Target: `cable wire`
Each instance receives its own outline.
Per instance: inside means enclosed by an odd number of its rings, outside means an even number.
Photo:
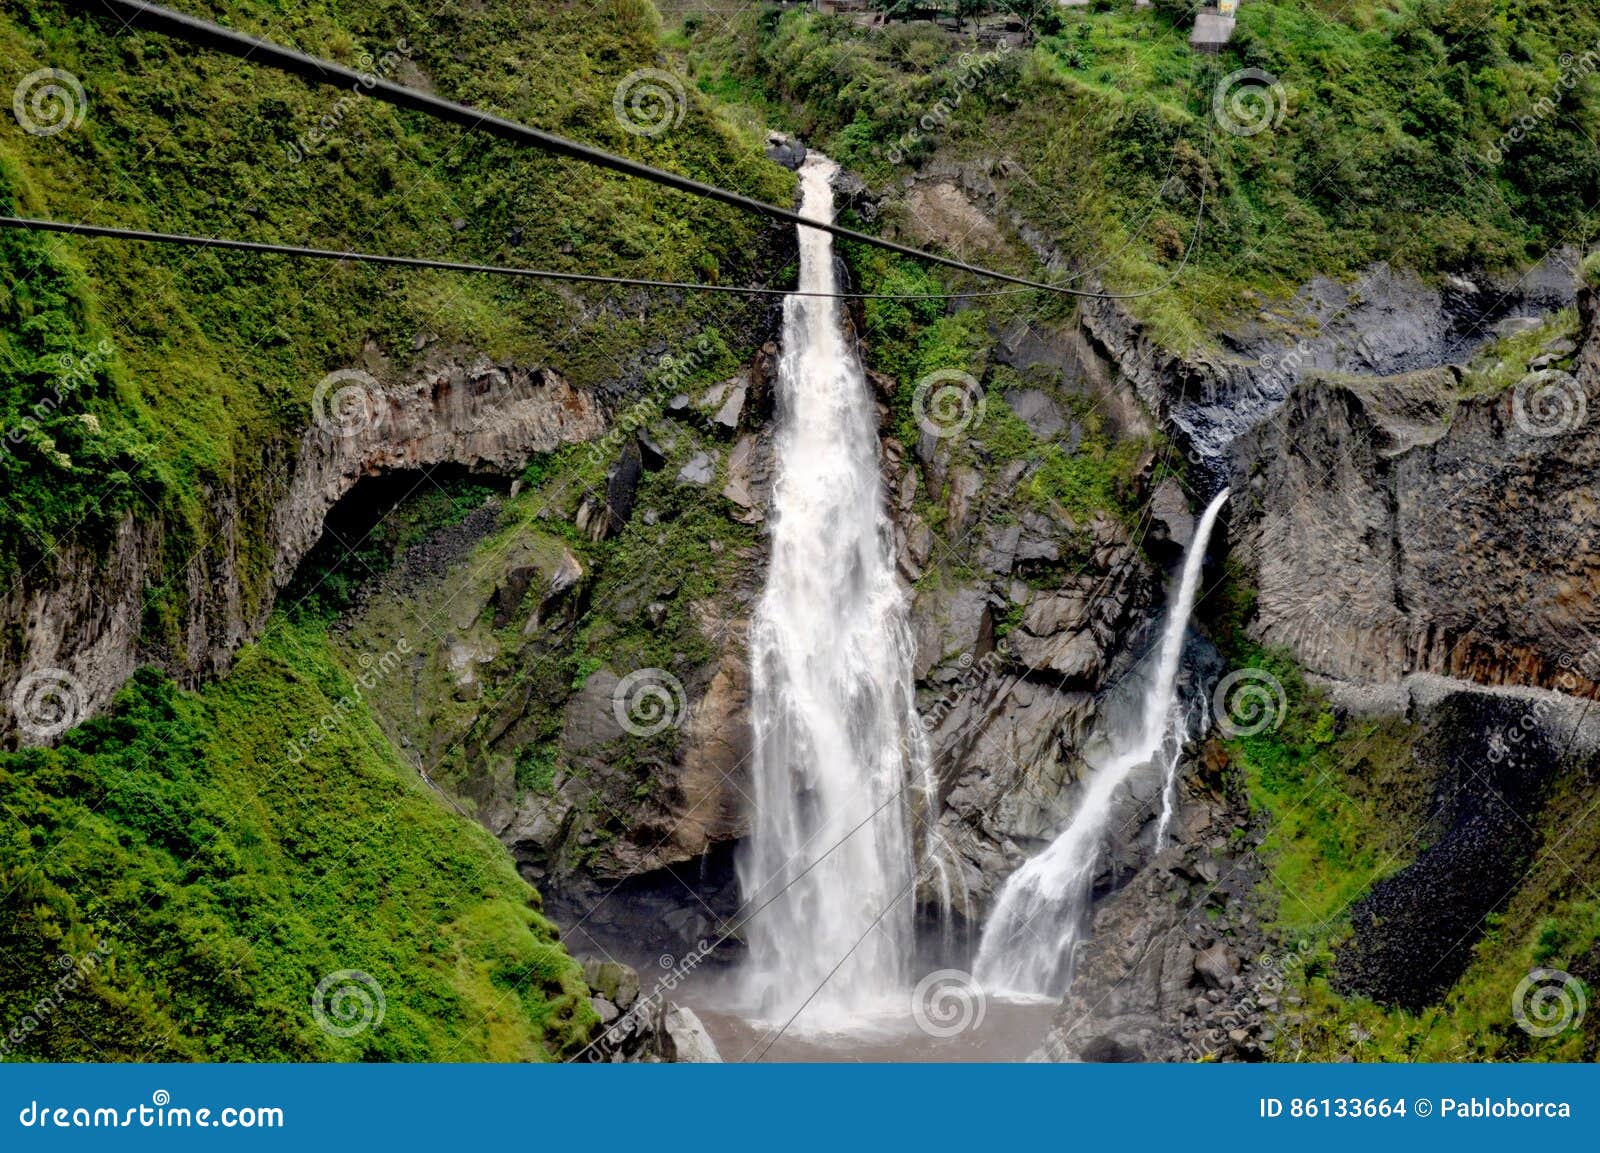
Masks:
[[[783,289],[655,280],[507,266],[489,265],[416,257],[324,249],[185,234],[168,233],[26,217],[0,216],[0,228],[249,252],[305,258],[513,276],[535,279],[651,288],[756,295],[817,297],[914,301],[977,298],[1026,294],[1038,290],[1026,288],[928,294],[829,293]]]
[[[370,97],[522,145],[648,181],[794,225],[805,226],[908,257],[1031,289],[1078,297],[1112,300],[1140,299],[1167,291],[1184,270],[1199,238],[1207,198],[1203,182],[1193,233],[1180,265],[1163,285],[1134,293],[1109,293],[1070,288],[1003,273],[819,220],[765,202],[454,102],[206,21],[138,0],[79,0],[74,6],[89,11],[103,11],[127,25],[177,39],[292,74],[319,85],[348,86]]]

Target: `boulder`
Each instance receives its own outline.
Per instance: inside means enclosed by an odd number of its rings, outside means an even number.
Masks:
[[[763,515],[752,492],[755,437],[747,434],[739,439],[730,453],[728,461],[728,480],[722,490],[722,495],[742,511],[734,517],[742,523],[753,524],[762,521]]]
[[[1004,394],[1004,402],[1038,439],[1048,441],[1054,440],[1067,428],[1067,423],[1055,401],[1045,392],[1035,389],[1010,390]]]
[[[696,1014],[689,1008],[675,1005],[667,1009],[663,1019],[663,1029],[670,1052],[665,1055],[668,1060],[683,1063],[719,1063],[723,1060],[707,1030]]]
[[[797,170],[804,162],[807,156],[807,149],[799,140],[778,132],[770,132],[765,141],[765,153],[770,160],[792,170]]]
[[[1240,957],[1228,945],[1219,942],[1194,955],[1194,970],[1210,988],[1222,990],[1229,988],[1240,970]]]
[[[713,430],[721,434],[732,435],[737,431],[746,402],[748,391],[748,383],[741,377],[729,387],[724,400],[711,419]]]
[[[616,961],[589,957],[582,959],[585,980],[597,997],[605,999],[617,1008],[625,1011],[634,1004],[640,994],[640,977],[635,969]]]
[[[694,455],[677,474],[677,482],[681,484],[691,484],[702,486],[710,484],[714,478],[716,465],[715,459],[710,453],[702,452]]]

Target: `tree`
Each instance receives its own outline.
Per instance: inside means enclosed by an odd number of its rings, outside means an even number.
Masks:
[[[1030,42],[1040,34],[1050,34],[1060,28],[1060,18],[1057,0],[999,0],[997,8],[1017,18],[1021,23]]]

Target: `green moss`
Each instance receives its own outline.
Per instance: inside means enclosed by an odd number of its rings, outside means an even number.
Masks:
[[[560,767],[558,747],[550,743],[542,743],[523,747],[518,753],[514,770],[516,787],[521,791],[533,792],[547,795],[553,792],[553,785]]]
[[[1513,387],[1528,375],[1530,361],[1539,356],[1545,346],[1559,339],[1575,339],[1579,334],[1579,320],[1576,308],[1566,308],[1544,317],[1539,325],[1531,329],[1491,341],[1476,354],[1464,373],[1460,388],[1464,395],[1498,395]],[[1570,362],[1570,358],[1562,358],[1556,363],[1560,366]]]
[[[244,652],[231,676],[198,694],[182,692],[152,672],[138,673],[107,714],[70,733],[58,749],[0,754],[0,796],[6,813],[0,946],[9,960],[0,983],[0,1014],[20,1022],[62,971],[55,958],[103,951],[106,958],[16,1052],[34,1059],[385,1060],[523,1060],[556,1058],[586,1043],[594,1022],[581,975],[504,851],[486,832],[461,820],[421,783],[373,724],[349,674],[336,662],[319,624],[276,619],[267,641]],[[324,977],[349,969],[370,975],[387,1003],[381,1024],[342,1038],[319,1028],[312,1011],[314,992]],[[306,738],[330,717],[322,742]]]
[[[0,411],[4,432],[24,431],[0,458],[0,569],[31,565],[68,532],[101,540],[124,512],[163,518],[175,572],[215,531],[208,508],[216,487],[235,491],[246,509],[262,504],[280,480],[264,469],[307,422],[313,388],[328,371],[381,359],[380,380],[406,376],[421,333],[498,358],[553,366],[580,388],[613,383],[641,346],[730,317],[726,300],[637,298],[603,309],[568,286],[10,233],[0,238]],[[745,214],[460,131],[418,115],[155,36],[107,36],[104,22],[47,0],[31,0],[0,16],[0,53],[20,75],[45,66],[70,70],[88,93],[84,122],[52,136],[0,133],[0,206],[26,214],[207,235],[689,280],[764,276],[765,225]],[[627,133],[612,115],[613,90],[633,69],[660,64],[653,17],[633,12],[637,0],[608,0],[597,13],[497,1],[427,13],[383,0],[304,6],[286,24],[273,4],[250,0],[190,9],[360,67],[378,67],[399,80],[787,205],[793,180],[695,96],[676,130],[652,138]],[[105,340],[112,349],[72,388],[60,390],[62,354],[82,362]],[[264,550],[244,555],[248,610],[266,596]]]

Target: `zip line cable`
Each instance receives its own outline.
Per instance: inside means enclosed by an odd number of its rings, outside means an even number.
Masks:
[[[770,288],[653,280],[507,266],[488,265],[405,256],[322,249],[185,234],[176,234],[26,217],[0,216],[0,228],[249,252],[305,258],[362,263],[595,284],[753,295],[820,297],[911,301],[980,298],[1026,294],[1037,290],[1024,288],[955,293],[915,294],[829,293]]]
[[[370,97],[525,146],[648,181],[794,225],[805,226],[904,256],[1035,290],[1077,297],[1112,300],[1140,299],[1167,291],[1182,273],[1199,239],[1207,195],[1202,181],[1194,229],[1180,265],[1163,285],[1133,293],[1109,293],[1070,288],[995,271],[827,222],[812,219],[793,211],[488,113],[239,32],[139,0],[80,0],[73,6],[89,11],[100,10],[129,26],[177,39],[295,75],[316,85],[350,86]]]

